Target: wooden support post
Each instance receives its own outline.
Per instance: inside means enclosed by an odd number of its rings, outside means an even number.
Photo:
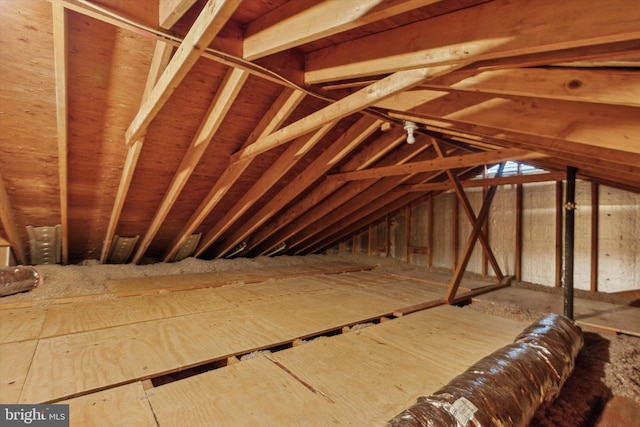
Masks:
[[[372,256],[373,248],[373,240],[374,236],[373,229],[374,231],[373,225],[369,225],[368,230],[368,237],[369,235],[368,242],[368,252],[367,250],[368,256]]]
[[[598,237],[599,233],[599,187],[597,183],[593,182],[591,184],[591,205],[592,209],[591,214],[591,277],[590,292],[597,292],[598,288],[598,245],[599,241]]]
[[[556,272],[555,287],[562,287],[562,262],[563,252],[562,253],[563,244],[563,181],[557,181],[556,184],[556,252]]]
[[[458,201],[457,197],[454,197],[452,203],[452,250],[451,254],[452,258],[452,271],[456,270],[458,263],[458,239],[459,235],[458,224]]]
[[[456,175],[450,169],[446,169],[446,173],[452,185],[458,199],[460,201],[469,220],[474,225],[476,221],[476,217],[472,207],[464,191],[462,184]],[[503,280],[504,276],[492,251],[489,245],[488,239],[485,233],[481,230],[479,237],[483,250],[483,252],[486,256],[493,269],[499,283]],[[445,158],[445,153],[440,146],[437,140],[433,138],[433,146],[441,160]],[[457,248],[457,204],[455,205],[456,228],[455,232],[456,236],[454,246]],[[455,271],[455,264],[451,269]],[[457,250],[455,252],[457,260]],[[500,178],[492,178],[496,180]]]
[[[518,281],[522,280],[522,230],[523,208],[523,184],[517,184],[516,189],[516,208],[515,212],[516,216],[515,221],[516,234],[515,239],[516,246],[515,251],[515,279]]]
[[[390,217],[388,213],[385,218],[385,257],[389,258],[390,248]]]
[[[495,195],[498,186],[492,186],[489,189],[485,198],[480,212],[477,218],[472,231],[468,239],[464,249],[463,256],[458,265],[451,280],[450,285],[445,300],[446,304],[451,304],[454,299],[467,265],[470,259],[475,243],[481,232],[482,226],[489,213],[491,203]],[[505,163],[502,163],[499,168],[496,176],[500,176],[504,169]]]
[[[433,262],[433,215],[433,196],[429,195],[427,202],[427,267],[429,271],[431,271]]]
[[[575,190],[576,168],[569,166],[567,169],[567,182],[565,211],[565,242],[564,265],[564,315],[573,320],[574,296],[574,282],[573,278],[574,270],[574,236],[575,204]]]
[[[411,218],[411,208],[409,204],[405,208],[405,227],[404,231],[405,237],[405,262],[408,264],[410,261],[410,249],[409,251],[410,246],[411,228],[410,224]]]

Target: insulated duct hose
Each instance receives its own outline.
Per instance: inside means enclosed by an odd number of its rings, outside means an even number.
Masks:
[[[16,267],[0,267],[0,297],[30,290],[38,285],[42,278],[34,267],[26,266],[18,266]]]
[[[388,423],[388,427],[450,427],[527,426],[540,405],[553,401],[574,368],[576,357],[583,345],[582,331],[571,319],[558,314],[550,314],[533,323],[517,336],[513,344],[507,345],[481,360],[430,396],[418,398],[415,404],[398,415]]]

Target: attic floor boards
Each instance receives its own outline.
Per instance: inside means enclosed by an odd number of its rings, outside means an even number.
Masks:
[[[233,272],[244,279],[227,286],[211,287],[211,274],[203,287],[187,290],[105,298],[27,307],[0,309],[0,358],[11,368],[1,372],[0,400],[8,402],[51,402],[156,377],[213,362],[226,361],[229,357],[281,345],[288,345],[297,340],[339,330],[345,326],[378,319],[398,309],[426,301],[441,301],[445,291],[444,287],[409,278],[368,271],[367,267],[333,263],[322,267],[281,269],[278,274],[286,279],[257,281],[259,277],[267,277],[267,271]],[[147,284],[154,278],[132,280],[128,289],[124,280],[117,292],[158,289]],[[173,285],[164,277],[160,282],[178,290],[180,277],[174,277]],[[230,282],[231,273],[222,278]],[[194,283],[187,277],[187,287]]]
[[[382,425],[422,395],[432,393],[478,359],[507,344],[525,327],[524,323],[490,316],[457,307],[443,306],[405,316],[398,319],[330,338],[318,340],[262,357],[252,359],[143,391],[139,382],[122,386],[120,394],[112,389],[69,400],[71,414],[90,424],[96,419],[103,421],[109,412],[140,421],[140,425],[170,426],[183,425],[214,426],[359,425]],[[97,411],[90,409],[94,403],[100,405]]]

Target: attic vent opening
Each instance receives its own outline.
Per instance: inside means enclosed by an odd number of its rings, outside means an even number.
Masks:
[[[50,264],[56,264],[61,262],[61,254],[62,250],[61,245],[61,236],[62,230],[60,224],[53,226],[45,226],[39,227],[25,226],[29,237],[31,264],[35,265]]]
[[[192,255],[196,249],[198,245],[202,235],[202,233],[198,233],[196,234],[192,234],[176,253],[173,257],[171,261],[179,261],[188,257]]]
[[[124,237],[115,235],[114,240],[109,258],[110,263],[118,264],[127,263],[132,253],[132,252],[140,237],[140,235],[133,237]]]
[[[273,256],[281,252],[286,249],[286,242],[282,242],[265,254],[265,256],[269,256],[267,257]]]

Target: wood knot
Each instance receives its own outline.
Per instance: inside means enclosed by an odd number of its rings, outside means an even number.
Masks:
[[[570,89],[577,89],[581,87],[583,83],[582,82],[582,81],[577,79],[573,79],[568,82],[567,87]]]

